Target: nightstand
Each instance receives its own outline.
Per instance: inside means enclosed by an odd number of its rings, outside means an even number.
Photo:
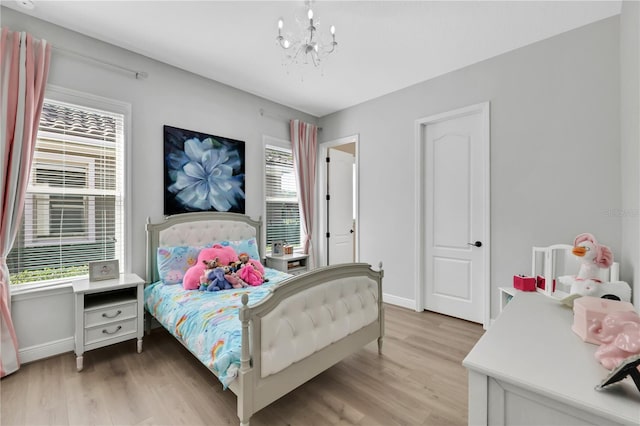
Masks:
[[[83,369],[83,356],[84,352],[135,338],[137,338],[137,352],[142,353],[143,321],[143,294],[144,280],[135,274],[121,274],[119,278],[92,282],[87,279],[73,282],[73,289],[75,297],[75,348],[77,367],[78,372]]]
[[[266,257],[266,266],[270,268],[276,269],[293,275],[297,275],[308,271],[308,254],[299,254],[295,253],[288,255],[280,255],[276,256],[272,255]]]

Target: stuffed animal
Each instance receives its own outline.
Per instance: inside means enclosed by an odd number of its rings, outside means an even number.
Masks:
[[[225,266],[227,267],[223,267],[225,279],[229,282],[234,289],[245,288],[248,286],[246,282],[244,282],[230,266]]]
[[[252,286],[258,286],[267,281],[264,277],[264,267],[260,263],[260,262],[254,259],[248,259],[239,270],[237,273],[239,277],[243,280],[248,284]]]
[[[574,247],[572,251],[574,255],[582,258],[582,262],[576,279],[577,281],[592,280],[597,282],[601,282],[599,278],[599,268],[609,268],[613,262],[613,254],[608,246],[600,245],[592,234],[584,233],[577,236],[574,241]]]
[[[233,288],[231,284],[225,278],[224,272],[224,268],[219,267],[209,271],[207,278],[210,281],[205,291],[217,291],[229,289]]]
[[[614,312],[607,315],[602,321],[601,326],[594,330],[602,344],[598,349],[595,354],[596,359],[606,368],[610,370],[615,368],[625,359],[636,354],[640,354],[640,318],[637,313],[630,311],[624,312]]]
[[[631,293],[631,289],[627,283],[622,281],[608,282],[603,282],[600,278],[599,268],[609,268],[613,262],[613,254],[609,247],[599,244],[593,235],[588,233],[584,233],[577,236],[574,241],[574,246],[572,253],[581,259],[581,265],[577,276],[567,276],[559,277],[560,282],[566,285],[570,285],[570,297],[583,296],[602,297],[617,300],[630,301]]]
[[[219,259],[217,256],[215,259],[207,260],[202,260],[202,263],[206,266],[202,273],[200,277],[200,290],[206,290],[206,288],[209,284],[211,279],[210,277],[213,272],[213,270],[217,268],[219,264]]]

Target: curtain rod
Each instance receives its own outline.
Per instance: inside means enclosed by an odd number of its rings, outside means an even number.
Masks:
[[[148,77],[148,73],[143,71],[138,71],[134,70],[115,64],[98,59],[90,56],[66,49],[55,46],[52,46],[52,49],[56,51],[61,53],[66,54],[80,58],[84,60],[88,61],[104,66],[110,67],[124,72],[129,73],[134,75],[136,79],[145,79]]]
[[[259,110],[259,115],[263,117],[268,117],[276,119],[285,121],[288,123],[290,120],[290,118],[285,117],[265,111],[265,109],[261,108]],[[320,127],[316,126],[318,131],[322,131],[322,127]]]

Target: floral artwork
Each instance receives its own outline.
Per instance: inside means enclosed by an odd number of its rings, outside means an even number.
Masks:
[[[165,184],[164,203],[164,214],[169,215],[187,212],[202,211],[212,211],[245,213],[245,197],[244,182],[245,178],[244,159],[244,142],[177,128],[164,125]]]

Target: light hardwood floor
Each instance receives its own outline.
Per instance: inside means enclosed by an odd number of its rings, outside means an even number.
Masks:
[[[185,349],[164,330],[158,328],[144,338],[144,351],[140,354],[135,353],[135,340],[85,353],[85,369],[80,373],[75,371],[75,356],[71,353],[24,365],[20,371],[0,381],[1,410],[0,425],[87,425],[91,424],[122,425],[237,425],[236,396],[230,391],[223,391],[219,381]],[[421,313],[386,305],[386,332],[382,357],[378,356],[376,343],[369,345],[254,415],[251,419],[251,425],[467,425],[467,371],[460,365],[463,359],[483,333],[480,325],[429,312]]]

